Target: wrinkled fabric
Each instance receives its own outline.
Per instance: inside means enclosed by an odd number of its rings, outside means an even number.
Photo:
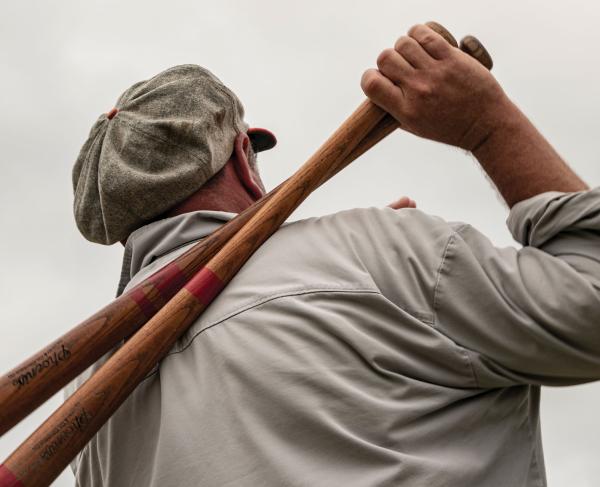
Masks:
[[[78,486],[326,486],[529,487],[546,485],[539,419],[540,385],[569,385],[600,378],[599,282],[600,274],[600,189],[571,194],[547,193],[517,204],[511,211],[507,224],[524,248],[497,248],[468,224],[447,222],[414,209],[355,209],[286,224],[262,246],[72,463]],[[133,233],[127,245],[121,284],[135,285],[209,233],[234,215],[218,212],[198,212],[156,222]]]

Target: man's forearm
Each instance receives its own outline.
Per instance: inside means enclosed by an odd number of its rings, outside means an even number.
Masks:
[[[571,170],[554,149],[519,109],[506,97],[499,105],[487,138],[477,147],[472,150],[474,155],[492,180],[507,203],[511,207],[518,202],[541,193],[549,191],[574,192],[588,189],[587,185]]]

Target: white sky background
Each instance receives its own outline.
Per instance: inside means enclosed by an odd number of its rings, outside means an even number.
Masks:
[[[593,186],[600,184],[600,66],[600,3],[588,1],[363,1],[177,1],[65,1],[57,2],[3,2],[0,6],[0,244],[0,372],[4,372],[114,298],[123,248],[92,245],[78,235],[72,216],[71,167],[96,117],[109,110],[126,87],[175,64],[194,63],[208,67],[239,95],[245,105],[249,124],[273,129],[280,141],[276,149],[258,157],[268,190],[293,173],[364,98],[359,86],[362,71],[374,65],[377,54],[415,23],[437,19],[458,37],[473,33],[485,43],[496,62],[494,73],[505,89],[577,171]],[[473,160],[462,151],[397,132],[313,194],[295,214],[296,218],[324,214],[351,207],[382,206],[406,193],[415,199],[421,209],[451,220],[468,221],[501,246],[513,245],[504,223],[507,212]],[[598,486],[600,384],[543,390],[542,419],[547,468],[550,486]],[[61,401],[57,397],[0,440],[0,463]],[[55,481],[55,486],[74,485],[70,471]]]

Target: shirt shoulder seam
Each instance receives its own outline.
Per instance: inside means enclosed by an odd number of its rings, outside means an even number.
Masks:
[[[342,287],[338,288],[332,287],[323,287],[319,288],[301,289],[283,292],[262,297],[253,302],[247,304],[218,318],[211,321],[196,332],[181,346],[165,355],[162,360],[164,360],[168,357],[185,351],[199,335],[237,315],[249,311],[274,300],[294,296],[321,293],[346,293],[371,294],[382,295],[378,289],[368,288],[356,288]],[[154,375],[158,371],[159,363],[144,377],[143,381]],[[413,314],[417,312],[408,310],[402,307],[406,311]]]
[[[434,288],[433,307],[433,326],[438,332],[442,333],[450,339],[457,347],[465,359],[476,387],[480,388],[480,384],[468,350],[455,342],[453,338],[443,333],[437,325],[437,311],[440,305],[438,298],[439,287],[441,282],[442,272],[447,261],[451,248],[460,232],[470,226],[467,224],[463,224],[458,227],[453,229],[446,243],[442,257],[436,273],[436,283]]]
[[[380,294],[379,290],[367,288],[313,288],[279,293],[261,298],[253,302],[247,304],[218,318],[213,320],[204,326],[193,335],[183,346],[179,347],[176,351],[168,353],[165,358],[169,356],[183,351],[190,346],[193,340],[199,335],[207,330],[224,322],[231,318],[240,314],[251,310],[269,302],[279,299],[287,297],[328,292],[371,294]]]

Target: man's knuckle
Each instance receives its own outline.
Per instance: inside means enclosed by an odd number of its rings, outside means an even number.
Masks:
[[[415,88],[416,93],[422,98],[429,98],[433,93],[433,89],[431,85],[429,83],[421,82],[416,85]]]
[[[461,72],[464,68],[462,64],[463,61],[460,56],[455,52],[450,52],[440,65],[441,70],[440,74],[442,81],[446,81],[450,80],[454,78],[458,72]]]
[[[433,44],[430,44],[435,46],[436,51],[440,57],[440,58],[444,59],[451,55],[455,49],[444,39],[440,37],[438,37]]]
[[[401,36],[396,42],[394,46],[395,50],[400,53],[405,52],[405,51],[410,45],[413,40],[409,37],[405,36]]]
[[[408,31],[408,35],[411,36],[411,37],[419,34],[420,31],[421,33],[424,27],[425,29],[425,26],[421,24],[414,24]]]
[[[422,34],[419,38],[419,42],[423,45],[429,45],[437,43],[440,40],[439,37],[432,33],[428,32]]]
[[[393,57],[397,54],[395,50],[390,48],[383,50],[379,55],[377,59],[377,65],[380,69],[384,68],[388,66],[392,63]]]
[[[379,78],[374,71],[366,71],[363,75],[361,82],[362,88],[366,94],[371,94],[377,91],[380,84]]]

